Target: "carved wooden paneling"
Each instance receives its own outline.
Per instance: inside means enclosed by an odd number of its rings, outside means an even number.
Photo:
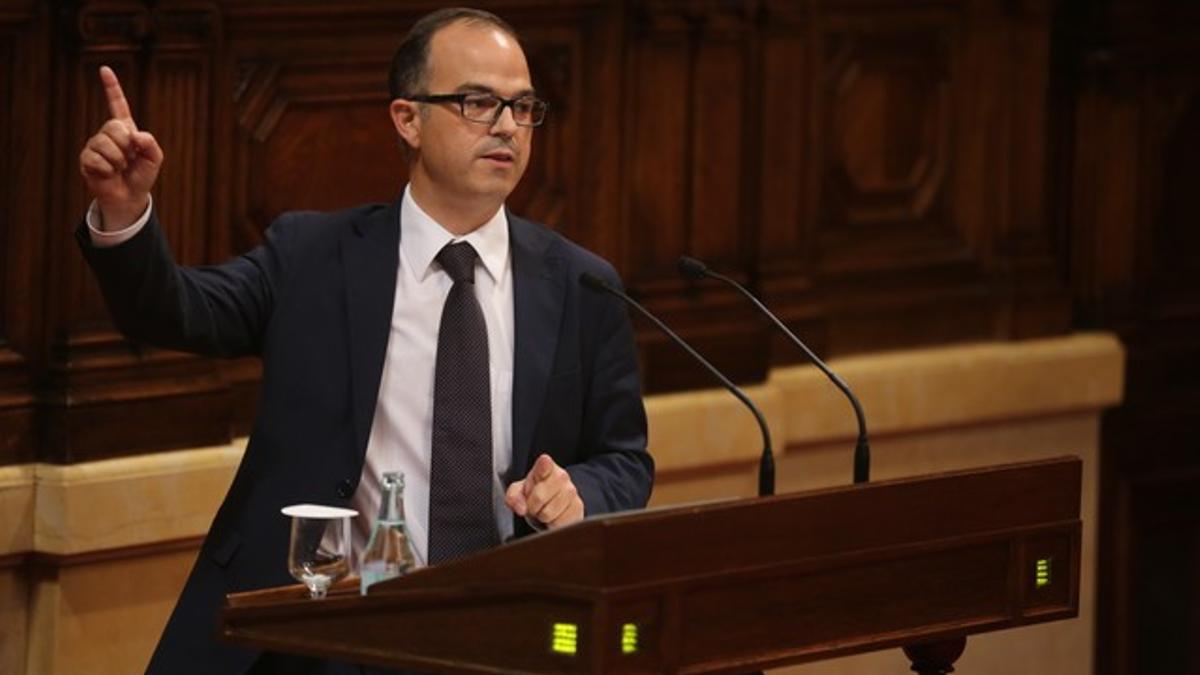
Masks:
[[[218,185],[218,192],[228,184],[231,195],[229,211],[233,233],[228,242],[230,252],[240,251],[257,242],[266,226],[283,211],[306,208],[327,210],[396,199],[406,179],[406,170],[388,113],[387,72],[395,45],[423,8],[394,6],[351,45],[328,37],[332,29],[349,31],[363,20],[357,13],[344,12],[321,22],[298,21],[287,42],[263,43],[260,32],[288,19],[286,10],[230,11],[229,62],[232,89],[230,179]],[[591,62],[598,49],[587,34],[597,22],[593,11],[560,11],[548,18],[541,12],[514,12],[506,18],[521,27],[535,85],[552,104],[550,122],[537,130],[528,173],[508,203],[515,212],[553,224],[575,223],[584,218],[573,192],[582,157],[580,116],[588,108],[583,99],[601,96],[587,89],[588,75],[604,64]]]
[[[298,209],[340,209],[366,202],[388,202],[395,198],[403,181],[403,163],[387,111],[387,71],[393,49],[421,8],[379,2],[349,5],[233,3],[222,4],[223,55],[214,79],[214,180],[211,197],[213,212],[211,259],[219,260],[259,244],[263,231],[281,212]]]
[[[0,323],[0,464],[16,463],[32,451],[32,395],[29,389],[24,359],[8,345],[8,324],[19,311],[15,308],[14,285],[19,272],[10,270],[17,261],[6,255],[0,259]],[[12,190],[14,143],[12,106],[0,106],[0,130],[5,130],[0,138],[0,206],[5,211],[0,216],[0,242],[4,242],[7,250],[12,250],[12,241],[16,238],[13,221],[9,215],[15,198]],[[9,101],[15,96],[12,36],[6,33],[8,26],[0,25],[0,77],[0,100]]]
[[[534,133],[533,154],[525,176],[510,201],[515,211],[546,224],[609,259],[624,272],[628,239],[620,226],[621,164],[621,115],[620,74],[623,14],[619,8],[599,4],[591,6],[545,8],[540,6],[508,17],[522,36],[536,89],[551,105],[549,120]]]
[[[803,4],[767,1],[762,54],[761,234],[758,239],[761,290],[786,320],[828,354],[940,342],[1060,332],[1066,328],[1067,289],[1061,282],[1063,263],[1050,245],[1054,232],[1045,213],[1046,167],[1026,171],[1021,162],[1046,164],[1045,157],[1023,148],[1044,146],[1047,13],[1034,2],[1024,4],[936,2],[920,4],[834,2]],[[801,356],[778,341],[771,357],[777,361],[795,361]],[[1017,246],[1010,230],[1039,245]]]
[[[552,105],[550,121],[536,132],[529,172],[508,203],[514,211],[549,224],[613,261],[634,293],[739,381],[757,381],[770,363],[799,358],[737,295],[713,283],[686,283],[674,272],[676,257],[687,252],[752,285],[822,352],[835,353],[1065,330],[1062,235],[1049,224],[1047,123],[1050,11],[1042,0],[926,1],[647,0],[546,3],[498,0],[483,5],[499,12],[522,32],[535,84]],[[87,203],[76,169],[77,149],[107,115],[94,69],[107,62],[120,73],[139,121],[158,136],[168,156],[156,194],[156,206],[176,255],[185,263],[219,262],[260,242],[264,228],[284,210],[333,209],[396,198],[406,172],[387,113],[386,72],[393,50],[411,22],[437,4],[365,0],[335,4],[293,0],[266,3],[93,1],[57,5],[53,27],[56,49],[49,181],[57,189],[46,210],[50,222],[76,223]],[[250,428],[260,373],[256,361],[217,363],[131,346],[117,336],[65,226],[22,248],[47,253],[45,316],[31,320],[47,337],[32,340],[48,358],[31,368],[42,389],[44,457],[74,458],[119,451],[120,442],[88,440],[94,415],[193,398],[208,435],[181,427],[147,431],[134,445],[214,442]],[[648,325],[637,323],[648,391],[713,384],[707,376]]]
[[[627,126],[631,135],[628,188],[630,193],[629,228],[638,235],[632,261],[639,280],[674,279],[674,263],[681,253],[691,253],[724,265],[745,263],[744,177],[747,169],[747,108],[750,100],[752,23],[749,9],[739,2],[717,3],[647,3],[635,12],[628,76]]]
[[[1065,149],[1062,207],[1072,244],[1071,276],[1079,325],[1118,331],[1127,350],[1125,403],[1104,417],[1100,490],[1101,529],[1097,610],[1097,672],[1106,675],[1198,672],[1195,639],[1200,622],[1200,518],[1200,434],[1196,411],[1200,409],[1200,262],[1195,219],[1200,162],[1195,152],[1200,134],[1200,7],[1189,4],[1115,1],[1099,7],[1074,6],[1061,18],[1057,37],[1063,56],[1059,75],[1067,104],[1058,131],[1073,140]]]
[[[78,176],[78,150],[110,115],[96,71],[101,64],[111,65],[120,77],[137,123],[157,136],[168,156],[156,191],[156,206],[178,259],[200,263],[206,234],[207,118],[207,72],[215,27],[212,11],[164,1],[153,8],[132,3],[92,3],[76,8],[64,8],[58,15],[58,39],[68,47],[55,67],[61,96],[55,121],[53,183],[56,189],[46,213],[57,226],[48,230],[49,267],[55,293],[46,311],[51,344],[45,370],[40,376],[41,404],[38,456],[45,461],[67,462],[155,449],[226,442],[229,438],[229,393],[212,363],[199,358],[128,345],[109,323],[107,310],[71,236],[72,226],[81,219],[90,201]]]
[[[209,87],[209,60],[205,54],[165,53],[152,62],[145,89],[148,95],[146,122],[156,133],[165,156],[170,158],[170,163],[164,163],[156,188],[157,201],[155,208],[179,262],[186,264],[198,264],[207,261],[205,246],[209,230],[208,195],[208,155],[211,139],[208,122],[211,97]]]
[[[951,165],[951,132],[955,114],[950,76],[953,35],[951,26],[895,27],[884,31],[869,31],[853,26],[827,31],[823,36],[820,120],[825,139],[819,214],[820,268],[830,272],[860,269],[879,271],[895,265],[936,262],[945,256],[957,257],[963,250],[963,237],[946,213],[948,178],[955,168]]]
[[[353,61],[343,58],[331,63],[330,55],[305,51],[284,62],[238,63],[238,70],[244,74],[245,84],[239,84],[235,108],[238,126],[235,150],[234,210],[240,225],[257,238],[276,216],[289,209],[333,210],[368,201],[389,201],[397,194],[402,163],[387,112],[386,78],[387,64],[382,55]],[[235,240],[235,247],[244,251],[249,241]]]
[[[48,29],[47,15],[34,3],[23,3],[0,13],[0,102],[0,175],[0,301],[0,465],[32,460],[35,444],[35,402],[32,372],[41,359],[40,324],[44,287],[41,281],[40,229],[37,225],[43,186],[40,178],[45,168],[44,117],[37,109],[48,93],[45,74],[45,40]]]
[[[687,22],[680,18],[638,16],[629,56],[628,108],[629,152],[628,190],[629,194],[629,229],[637,236],[630,252],[630,261],[634,277],[627,281],[635,283],[654,268],[660,277],[670,264],[671,253],[685,251],[689,204],[691,83],[689,73],[692,36]]]
[[[811,265],[816,248],[812,244],[816,200],[812,199],[814,171],[809,169],[817,138],[814,132],[816,115],[810,103],[815,97],[812,69],[814,38],[813,15],[809,8],[799,11],[800,5],[781,0],[767,3],[766,27],[762,38],[761,77],[763,81],[759,119],[761,139],[758,223],[758,257],[764,276],[800,282]]]
[[[1195,189],[1200,183],[1200,161],[1195,150],[1200,147],[1200,78],[1193,72],[1186,74],[1176,73],[1153,83],[1151,96],[1158,104],[1149,110],[1148,129],[1159,136],[1152,141],[1162,149],[1160,181],[1147,181],[1148,200],[1152,211],[1154,246],[1151,256],[1155,263],[1150,269],[1148,282],[1152,292],[1154,315],[1166,318],[1184,311],[1195,312],[1190,306],[1200,291],[1200,233],[1195,220]]]
[[[985,119],[994,108],[1002,122],[995,133],[987,133],[988,153],[973,153],[978,158],[998,157],[1001,171],[995,174],[1000,191],[985,187],[976,194],[996,193],[996,204],[980,200],[973,205],[959,202],[958,210],[987,209],[974,217],[987,224],[978,243],[992,262],[992,268],[1002,270],[1001,284],[1012,296],[998,333],[1000,337],[1019,338],[1060,333],[1070,329],[1070,284],[1064,283],[1069,257],[1061,222],[1053,221],[1050,193],[1053,180],[1055,151],[1061,141],[1047,132],[1059,110],[1050,81],[1052,11],[1056,3],[1041,0],[1025,0],[1000,5],[990,11],[975,11],[972,30],[982,47],[973,57],[987,77],[976,90],[975,99],[983,108],[975,114]],[[996,18],[1003,19],[1004,31],[988,30]],[[987,182],[995,172],[986,170],[977,173]],[[1017,94],[998,98],[999,92],[1013,91]]]
[[[387,111],[386,77],[390,54],[381,42],[372,50],[343,54],[343,45],[319,41],[332,25],[313,26],[311,35],[298,34],[271,53],[265,53],[257,41],[244,41],[240,34],[229,35],[231,47],[225,64],[229,87],[218,100],[231,127],[219,127],[219,138],[231,139],[218,146],[227,148],[228,163],[215,184],[216,204],[228,204],[213,228],[219,240],[211,257],[217,261],[257,246],[270,223],[284,211],[300,209],[337,210],[365,202],[388,202],[396,197],[406,172]],[[221,363],[222,375],[231,386],[234,399],[232,426],[239,434],[251,431],[262,368],[255,359]]]
[[[1103,524],[1100,541],[1097,611],[1096,672],[1102,675],[1140,675],[1144,673],[1193,673],[1200,665],[1195,648],[1196,629],[1200,624],[1200,463],[1196,457],[1195,413],[1198,398],[1194,395],[1175,404],[1159,399],[1151,410],[1146,400],[1136,401],[1108,414],[1104,421],[1100,517]]]
[[[578,224],[580,215],[568,187],[576,178],[576,169],[580,164],[578,118],[585,105],[579,79],[586,80],[582,42],[574,31],[545,31],[526,35],[524,39],[530,63],[531,76],[539,92],[553,107],[554,113],[551,122],[535,130],[531,157],[524,177],[508,201],[515,212],[542,222],[558,225]]]
[[[755,81],[755,3],[731,1],[696,2],[654,1],[635,3],[626,58],[625,108],[627,157],[625,226],[629,237],[630,290],[731,377],[740,381],[760,380],[766,369],[766,333],[750,311],[729,291],[711,284],[686,284],[675,271],[679,255],[692,254],[743,280],[748,277],[754,232],[748,194],[757,167],[750,160],[756,124],[750,113]],[[713,386],[716,381],[654,328],[638,322],[646,389],[650,391]]]
[[[1127,405],[1104,420],[1101,558],[1097,665],[1105,674],[1195,670],[1176,633],[1142,631],[1143,617],[1160,611],[1176,626],[1197,624],[1195,561],[1194,493],[1199,490],[1195,417],[1200,397],[1200,238],[1194,225],[1200,130],[1200,18],[1194,3],[1066,0],[628,0],[624,2],[497,0],[485,2],[522,31],[536,86],[552,102],[551,120],[536,132],[529,172],[509,203],[516,212],[546,222],[612,260],[636,294],[739,381],[759,380],[769,364],[800,358],[734,295],[711,283],[685,284],[672,269],[679,253],[693,253],[750,284],[823,354],[1055,333],[1074,327],[1116,329],[1128,349]],[[176,255],[186,263],[219,262],[259,242],[264,227],[282,211],[392,200],[405,177],[386,109],[387,64],[405,29],[439,2],[276,0],[87,0],[52,3],[0,0],[0,432],[0,461],[67,461],[220,442],[250,429],[259,374],[256,361],[219,363],[127,344],[115,331],[70,233],[89,201],[76,169],[79,148],[108,115],[95,70],[107,63],[119,72],[138,120],[158,137],[168,154],[155,202]],[[712,384],[682,353],[647,325],[637,323],[648,391]]]

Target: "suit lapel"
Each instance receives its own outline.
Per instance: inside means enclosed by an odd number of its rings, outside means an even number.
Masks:
[[[393,309],[398,263],[400,229],[398,200],[390,208],[377,210],[359,222],[343,236],[341,252],[345,278],[351,372],[352,409],[356,448],[359,461],[364,457],[384,365]]]
[[[509,214],[514,291],[514,366],[512,392],[513,454],[509,480],[524,477],[530,460],[532,438],[544,400],[547,385],[554,359],[562,316],[565,290],[564,267],[553,246],[554,238],[539,226]]]

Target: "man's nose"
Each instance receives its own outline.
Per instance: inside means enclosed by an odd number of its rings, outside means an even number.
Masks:
[[[491,134],[510,137],[516,133],[518,126],[515,121],[511,105],[502,105],[500,112],[491,127]]]

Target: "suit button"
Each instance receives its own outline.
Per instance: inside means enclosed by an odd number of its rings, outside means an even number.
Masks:
[[[351,497],[353,493],[353,482],[349,479],[345,479],[339,483],[336,491],[338,496],[344,499],[347,499]]]

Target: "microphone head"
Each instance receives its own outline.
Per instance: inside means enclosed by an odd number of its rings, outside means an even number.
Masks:
[[[585,272],[580,275],[579,280],[582,285],[594,291],[601,292],[607,292],[611,290],[609,284],[599,277],[588,272]]]
[[[710,273],[708,267],[701,261],[686,255],[680,257],[678,263],[678,271],[685,277],[689,279],[698,280],[707,277]]]

